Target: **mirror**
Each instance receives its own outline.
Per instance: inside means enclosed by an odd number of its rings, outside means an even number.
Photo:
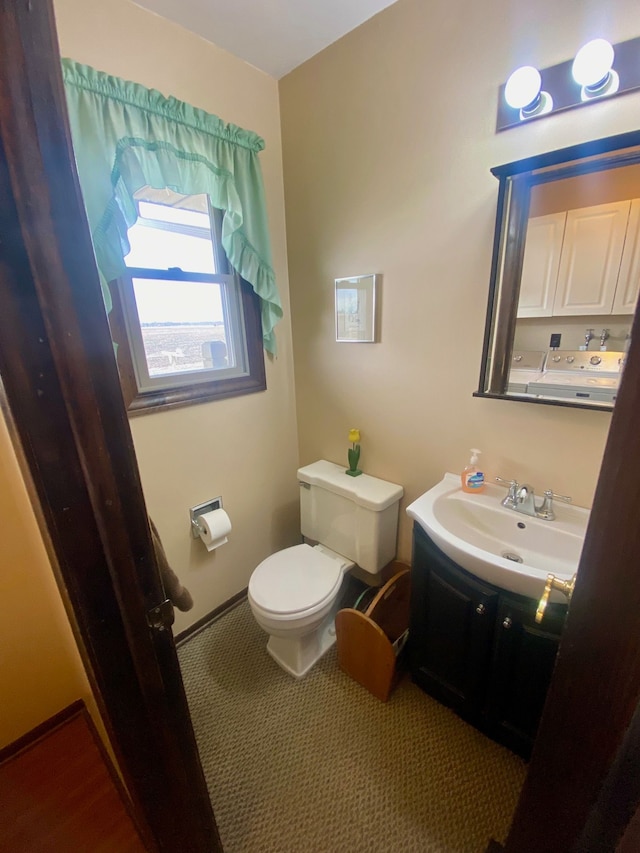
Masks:
[[[490,171],[500,180],[488,308],[478,396],[602,410],[612,410],[630,341],[630,331],[640,286],[640,131],[568,148],[494,168]]]

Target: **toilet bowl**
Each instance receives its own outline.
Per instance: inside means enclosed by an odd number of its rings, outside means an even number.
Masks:
[[[403,487],[363,474],[355,478],[347,475],[343,466],[321,460],[298,470],[302,535],[317,545],[303,544],[284,549],[263,560],[254,571],[248,584],[248,600],[256,621],[269,636],[267,651],[282,668],[297,679],[303,677],[335,641],[334,621],[340,602],[344,574],[356,564],[375,585],[379,571],[395,557],[399,501],[403,494]]]
[[[302,544],[285,549],[265,559],[253,572],[248,586],[248,600],[255,619],[260,626],[270,636],[266,650],[282,668],[296,678],[302,678],[336,640],[333,624],[338,607],[345,572],[353,567],[354,563],[321,545]]]

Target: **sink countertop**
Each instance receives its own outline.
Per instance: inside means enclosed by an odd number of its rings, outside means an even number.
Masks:
[[[533,598],[541,597],[548,572],[563,578],[570,578],[577,570],[589,516],[589,510],[572,504],[554,503],[555,520],[548,521],[503,507],[501,503],[506,494],[505,488],[489,482],[481,494],[462,492],[459,474],[446,473],[440,482],[409,505],[406,511],[425,531],[440,549],[463,568],[481,579],[504,589]],[[555,593],[551,600],[566,601],[559,593]]]

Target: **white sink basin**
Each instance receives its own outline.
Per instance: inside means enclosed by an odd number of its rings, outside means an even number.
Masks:
[[[555,520],[549,521],[536,518],[502,507],[501,502],[507,493],[505,488],[488,482],[482,495],[462,492],[459,475],[446,473],[442,481],[407,507],[407,512],[427,533],[438,547],[460,566],[479,578],[506,590],[533,598],[542,596],[548,572],[568,580],[577,570],[590,512],[584,508],[554,501]],[[550,600],[567,601],[560,593],[554,592]]]

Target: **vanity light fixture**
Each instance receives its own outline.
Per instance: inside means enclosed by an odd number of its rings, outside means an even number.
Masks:
[[[574,79],[581,87],[581,100],[584,101],[613,94],[618,91],[620,81],[618,73],[613,68],[615,53],[613,46],[607,40],[599,38],[587,42],[577,53],[572,66],[572,75]]]
[[[514,71],[506,82],[504,96],[506,101],[511,107],[520,111],[520,119],[522,120],[550,112],[553,106],[553,101],[549,93],[541,91],[542,78],[537,68],[529,66],[522,66]]]
[[[582,46],[573,59],[539,70],[531,65],[524,65],[514,71],[499,91],[496,131],[500,131],[533,119],[571,108],[607,99],[613,96],[640,89],[640,37],[613,45],[602,38],[593,39]]]

